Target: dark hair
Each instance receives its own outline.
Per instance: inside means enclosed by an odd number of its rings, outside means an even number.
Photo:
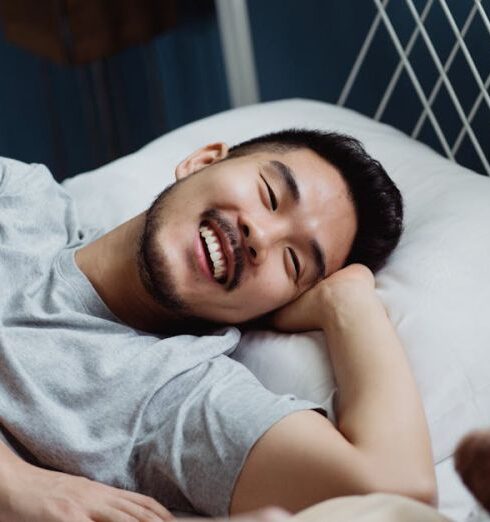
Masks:
[[[263,150],[284,153],[293,149],[308,148],[337,168],[347,184],[356,209],[358,224],[357,232],[345,264],[362,263],[375,272],[384,265],[388,257],[398,243],[403,229],[403,203],[401,194],[380,163],[369,156],[359,141],[351,136],[330,132],[302,129],[290,129],[257,137],[236,145],[230,149],[227,159],[246,155]]]

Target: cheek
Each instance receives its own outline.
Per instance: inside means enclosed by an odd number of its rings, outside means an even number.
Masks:
[[[294,298],[294,289],[288,277],[275,266],[271,265],[267,267],[263,267],[262,273],[252,280],[247,289],[248,299],[245,297],[244,303],[250,311],[255,311],[255,314],[264,314],[283,306]]]
[[[252,177],[248,176],[244,176],[239,173],[226,172],[225,174],[221,173],[208,180],[208,183],[202,187],[202,194],[206,199],[209,205],[224,209],[236,209],[240,208],[251,212],[255,210],[255,205],[260,203],[258,191]]]
[[[246,281],[236,293],[229,294],[226,298],[213,305],[213,313],[206,318],[231,324],[241,323],[256,317],[263,315],[283,306],[292,300],[295,296],[295,291],[285,275],[281,274],[276,268],[271,266],[263,269],[261,274]],[[209,310],[208,306],[205,310]]]

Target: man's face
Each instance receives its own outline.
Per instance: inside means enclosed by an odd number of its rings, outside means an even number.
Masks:
[[[178,182],[165,190],[156,200],[147,214],[141,252],[146,271],[139,271],[146,287],[160,304],[182,317],[195,317],[221,323],[237,324],[265,314],[288,303],[313,286],[320,279],[341,268],[350,250],[356,231],[356,215],[346,184],[334,167],[308,149],[300,149],[282,153],[263,151],[219,162],[227,154],[224,144],[214,144],[199,150],[180,164],[176,171]]]

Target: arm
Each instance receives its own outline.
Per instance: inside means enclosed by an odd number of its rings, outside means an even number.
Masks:
[[[86,522],[102,520],[107,522],[144,521],[162,522],[173,518],[169,512],[154,500],[143,495],[110,487],[84,478],[47,470],[30,465],[18,457],[4,444],[0,442],[0,522],[64,522],[68,519],[72,522]]]
[[[382,305],[374,291],[374,279],[368,268],[353,264],[331,276],[277,313],[274,319],[277,328],[293,330],[322,328],[325,333],[338,386],[339,399],[337,406],[339,431],[326,419],[312,411],[294,413],[274,425],[256,444],[249,455],[235,486],[230,512],[235,513],[268,504],[275,504],[296,511],[323,500],[337,496],[381,491],[406,495],[428,503],[435,502],[435,480],[429,435],[421,402],[402,347]]]

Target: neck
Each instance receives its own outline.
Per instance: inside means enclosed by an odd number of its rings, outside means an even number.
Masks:
[[[75,257],[77,265],[90,281],[98,294],[115,316],[131,327],[150,332],[161,333],[171,329],[174,317],[151,297],[144,287],[139,277],[138,264],[138,253],[140,237],[143,230],[145,219],[145,213],[138,215],[91,243],[77,251]]]

